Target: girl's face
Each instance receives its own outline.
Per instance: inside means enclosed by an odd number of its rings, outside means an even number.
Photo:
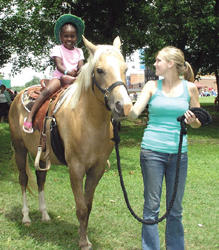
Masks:
[[[72,25],[68,24],[63,26],[60,33],[60,37],[61,41],[65,48],[69,49],[70,50],[74,49],[74,47],[77,41],[77,31],[75,27]]]
[[[155,61],[154,65],[156,70],[156,75],[159,76],[164,76],[165,74],[169,68],[169,63],[164,59],[160,53],[158,53],[158,54]]]

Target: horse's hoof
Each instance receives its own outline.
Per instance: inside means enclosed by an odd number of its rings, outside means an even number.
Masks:
[[[22,223],[26,226],[30,226],[31,222],[30,218],[28,217],[30,216],[24,216],[22,220]]]
[[[44,214],[42,217],[42,220],[43,222],[47,222],[51,221],[50,216],[48,214]]]
[[[44,223],[47,223],[51,222],[51,219],[45,219],[47,220],[44,219],[40,220]]]
[[[92,250],[92,244],[88,239],[88,244],[85,246],[81,246],[81,250]]]
[[[81,250],[92,250],[92,246],[85,246],[87,247],[82,247]]]
[[[27,222],[23,223],[25,225],[23,226],[30,227],[31,223],[32,222]]]

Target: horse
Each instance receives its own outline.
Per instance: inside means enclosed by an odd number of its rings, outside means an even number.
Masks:
[[[132,105],[126,86],[126,74],[127,66],[120,50],[121,42],[119,37],[114,38],[113,45],[96,45],[89,41],[83,36],[83,41],[87,50],[89,51],[89,57],[86,64],[82,67],[81,71],[76,80],[66,91],[65,96],[60,103],[59,107],[54,109],[53,113],[59,130],[60,137],[63,143],[65,160],[69,171],[71,187],[73,192],[76,206],[76,213],[79,224],[79,245],[80,249],[85,250],[91,249],[92,245],[89,240],[87,234],[88,221],[92,206],[95,189],[105,170],[106,163],[113,149],[114,143],[113,141],[112,118],[117,120],[128,115]],[[32,134],[25,133],[22,128],[27,112],[22,103],[23,90],[16,97],[11,106],[9,114],[9,124],[11,135],[12,144],[14,149],[15,159],[19,174],[19,182],[21,187],[23,203],[22,212],[23,216],[22,221],[25,225],[29,225],[31,222],[27,200],[27,193],[29,173],[28,158],[29,154],[36,158],[40,134],[38,130],[34,130]],[[63,165],[53,151],[51,145],[50,127],[47,123],[46,136],[47,134],[46,145],[48,150],[46,158],[44,151],[41,155],[39,161],[40,169],[35,170],[38,187],[39,203],[39,209],[42,214],[42,221],[49,221],[50,219],[46,205],[44,193],[44,187],[47,171],[45,159],[49,159],[50,163],[56,165]]]

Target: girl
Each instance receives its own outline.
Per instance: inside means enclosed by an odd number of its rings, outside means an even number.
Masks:
[[[200,127],[201,123],[191,111],[189,111],[189,107],[200,107],[198,90],[193,83],[194,77],[193,71],[189,63],[185,61],[183,52],[175,47],[168,46],[159,51],[154,65],[156,69],[156,76],[163,76],[163,80],[154,81],[150,81],[145,85],[139,98],[129,113],[129,117],[133,119],[137,118],[145,108],[148,103],[149,107],[149,120],[147,128],[145,129],[141,145],[140,163],[142,171],[144,186],[144,197],[145,201],[144,205],[143,214],[144,219],[153,221],[158,218],[163,177],[165,176],[166,186],[166,205],[168,206],[172,196],[175,178],[177,155],[179,142],[180,124],[176,118],[185,114],[185,122],[194,128]],[[182,151],[178,188],[174,204],[166,220],[166,246],[168,250],[184,250],[184,232],[182,222],[182,202],[184,191],[187,172],[187,138],[184,136]],[[158,229],[158,225],[142,225],[142,246],[143,250],[156,250],[160,249]],[[179,75],[184,75],[183,81]]]
[[[51,55],[56,65],[56,69],[53,73],[53,77],[41,93],[39,97],[35,102],[31,110],[28,114],[28,117],[25,117],[23,126],[23,130],[27,133],[33,133],[32,121],[35,114],[42,104],[47,99],[54,93],[62,86],[73,83],[81,68],[82,67],[84,58],[83,51],[75,46],[81,40],[84,30],[84,23],[80,17],[68,14],[67,14],[60,17],[57,21],[54,30],[56,40],[60,45],[56,45],[53,49]]]

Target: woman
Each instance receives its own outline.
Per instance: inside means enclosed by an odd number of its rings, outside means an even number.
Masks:
[[[143,212],[143,216],[145,220],[154,220],[158,218],[163,177],[165,176],[166,186],[166,202],[167,208],[172,196],[175,178],[180,129],[180,124],[176,118],[185,114],[185,122],[194,128],[200,127],[201,123],[189,109],[191,107],[200,107],[198,90],[193,83],[194,79],[193,71],[189,63],[185,61],[183,52],[175,47],[168,46],[159,51],[154,64],[157,76],[162,76],[164,80],[153,81],[149,81],[144,87],[139,98],[129,113],[129,117],[133,119],[138,117],[148,104],[149,108],[149,121],[144,133],[141,145],[141,149],[140,160],[144,184],[144,198],[145,200]],[[180,250],[184,249],[184,232],[182,222],[182,202],[184,191],[187,172],[187,139],[184,135],[179,178],[178,189],[174,204],[166,221],[166,246],[168,250]],[[160,245],[158,231],[158,225],[147,225],[143,224],[142,231],[142,246],[143,250],[155,250],[160,249]],[[181,78],[182,74],[184,77],[183,81]]]
[[[12,102],[10,95],[6,88],[6,86],[2,84],[1,86],[0,84],[0,121],[3,122],[5,118],[7,118],[11,102]]]

